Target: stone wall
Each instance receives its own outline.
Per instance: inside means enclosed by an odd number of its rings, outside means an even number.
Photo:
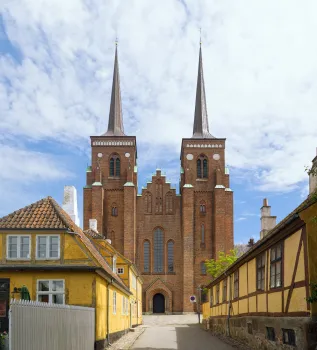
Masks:
[[[270,350],[283,349],[300,349],[315,350],[317,345],[317,322],[313,322],[310,317],[278,317],[248,316],[246,317],[234,317],[229,319],[229,334],[228,331],[228,319],[225,317],[210,318],[202,322],[203,328],[215,334],[229,335],[234,338],[256,349]],[[283,343],[283,329],[293,329],[295,333],[296,347],[289,345]],[[274,328],[275,336],[275,340],[269,340],[267,336],[267,327],[271,327]]]

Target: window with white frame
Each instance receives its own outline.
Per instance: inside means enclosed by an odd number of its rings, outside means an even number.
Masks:
[[[18,235],[14,236],[10,234],[7,238],[7,258],[10,259],[30,259],[31,238],[30,236],[22,235]]]
[[[37,300],[41,302],[43,302],[55,304],[65,304],[65,284],[64,280],[38,280],[37,283]]]
[[[126,297],[122,296],[122,307],[121,314],[124,315],[125,313],[125,298]]]
[[[46,235],[48,236],[42,235],[38,235],[37,238],[36,247],[37,245],[36,251],[37,251],[36,255],[37,259],[59,259],[60,255],[60,236]]]
[[[119,274],[123,274],[124,272],[124,268],[123,267],[119,267],[118,269],[117,267],[117,273]]]
[[[115,256],[114,255],[112,259],[112,263],[113,267],[112,265],[113,271],[115,274],[116,272],[116,265],[117,257]]]
[[[113,314],[116,314],[116,293],[117,292],[113,291]]]
[[[136,281],[136,277],[133,273],[132,276],[132,288],[136,289],[137,284]]]

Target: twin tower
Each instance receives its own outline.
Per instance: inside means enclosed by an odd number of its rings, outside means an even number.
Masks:
[[[220,251],[228,252],[233,246],[233,193],[229,185],[229,173],[225,165],[225,139],[212,136],[209,131],[203,71],[202,51],[200,46],[193,133],[192,138],[182,138],[180,162],[180,194],[176,194],[176,189],[172,187],[159,169],[139,195],[137,185],[137,148],[135,136],[127,136],[124,132],[121,101],[118,55],[116,47],[108,127],[107,132],[99,136],[91,136],[91,163],[86,172],[86,185],[84,189],[84,230],[88,229],[92,223],[97,231],[110,241],[115,248],[137,266],[144,281],[143,288],[143,313],[177,313],[194,311],[194,307],[190,300],[190,295],[197,295],[197,288],[206,284],[211,280],[206,273],[205,260],[217,257]]]

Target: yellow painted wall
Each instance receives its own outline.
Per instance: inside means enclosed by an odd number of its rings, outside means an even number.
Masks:
[[[249,305],[249,312],[252,313],[256,312],[256,296],[254,296],[249,298],[248,297]]]
[[[284,286],[286,287],[290,286],[294,269],[296,257],[299,245],[300,238],[301,234],[301,229],[283,241],[285,242],[284,243],[284,253],[285,261],[287,261],[287,264],[283,265],[285,266],[284,271]],[[303,265],[303,260],[302,263]]]
[[[248,286],[247,281],[247,264],[243,264],[239,269],[239,297],[242,297],[247,295],[248,294],[247,287]]]
[[[277,292],[273,293],[269,293],[268,296],[268,312],[274,313],[281,312],[282,312],[282,292]]]
[[[291,299],[290,301],[289,312],[296,312],[303,311],[307,311],[307,303],[305,297],[306,299],[306,291],[305,287],[300,287],[302,288],[294,288],[293,292],[292,293]]]
[[[128,298],[129,298],[129,295],[124,294],[118,289],[111,285],[109,286],[110,292],[109,308],[110,326],[109,324],[110,330],[110,334],[125,330],[129,328],[130,328],[130,306],[128,303],[128,314],[123,316],[122,311],[122,297],[124,296]],[[115,291],[116,293],[116,313],[113,313],[113,302],[114,300],[113,295]]]
[[[245,299],[239,300],[239,314],[248,313],[248,300],[246,297]]]
[[[266,294],[258,294],[257,297],[258,312],[267,312],[267,311]]]
[[[96,313],[96,319],[95,332],[96,340],[99,340],[106,339],[107,335],[107,283],[104,279],[99,276],[97,276],[96,281],[96,307],[95,311]],[[111,322],[111,314],[109,314],[109,322]]]
[[[247,263],[248,265],[248,293],[252,293],[256,291],[256,259],[253,259]]]
[[[10,278],[10,291],[13,292],[14,287],[21,288],[24,284],[28,289],[32,300],[37,300],[36,296],[37,286],[37,280],[54,279],[65,279],[65,304],[93,307],[95,302],[94,298],[95,288],[95,274],[91,272],[52,272],[48,271],[42,272],[36,272],[34,271],[30,272],[24,271],[23,273],[19,272],[0,272],[0,278]],[[15,294],[13,298],[19,299],[19,294]]]

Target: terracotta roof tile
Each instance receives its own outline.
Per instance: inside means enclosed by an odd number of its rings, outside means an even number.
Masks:
[[[101,234],[94,230],[90,228],[84,231],[83,232],[90,237],[97,239],[105,239],[105,237]]]

